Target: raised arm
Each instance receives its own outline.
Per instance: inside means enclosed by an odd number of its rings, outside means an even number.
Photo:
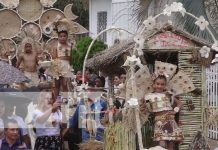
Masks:
[[[55,102],[51,108],[46,111],[45,112],[44,114],[36,119],[36,122],[42,124],[47,121],[51,114],[53,112],[62,105],[60,104],[62,103],[56,102]]]

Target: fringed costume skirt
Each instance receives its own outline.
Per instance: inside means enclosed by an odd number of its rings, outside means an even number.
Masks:
[[[70,62],[66,60],[56,59],[54,60],[53,60],[51,65],[48,69],[47,68],[45,73],[51,76],[53,76],[53,78],[59,79],[59,77],[63,77],[68,78],[72,77],[72,74],[71,69],[72,69],[69,63]]]
[[[164,115],[155,116],[155,120],[154,135],[154,141],[160,141],[164,140],[171,141],[179,141],[181,142],[184,138],[182,130],[178,126],[175,120],[175,116],[173,115],[168,115],[164,114]]]

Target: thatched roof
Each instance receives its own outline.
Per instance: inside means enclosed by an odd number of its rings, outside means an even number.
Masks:
[[[111,75],[115,69],[116,71],[116,67],[120,67],[124,62],[124,58],[121,56],[124,54],[128,54],[132,48],[133,48],[135,43],[134,43],[133,39],[131,40],[125,41],[119,44],[115,44],[115,45],[99,53],[92,58],[88,60],[87,65],[87,67],[92,69],[99,70],[104,71],[102,72],[109,73],[110,71]],[[145,33],[145,36],[147,40],[159,33],[165,32],[166,31],[170,31],[176,34],[183,36],[196,43],[196,47],[198,45],[204,45],[211,46],[212,44],[204,40],[194,36],[180,29],[174,27],[170,25],[165,25],[160,29],[156,30],[151,33],[153,34],[146,35]]]
[[[121,43],[117,44],[116,44],[109,48],[99,53],[92,58],[88,59],[87,63],[87,67],[93,69],[98,70],[107,70],[108,67],[110,67],[110,71],[116,64],[116,66],[120,64],[122,65],[123,61],[123,59],[119,56],[121,56],[126,53],[128,53],[132,48],[133,50],[134,44],[135,44],[133,40],[128,40]],[[103,71],[106,72],[108,71]]]

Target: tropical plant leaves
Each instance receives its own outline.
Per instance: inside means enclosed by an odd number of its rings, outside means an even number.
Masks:
[[[82,70],[83,64],[84,59],[89,46],[91,44],[92,40],[90,37],[84,37],[86,38],[82,38],[77,44],[76,48],[73,52],[72,57],[73,67],[75,71]],[[89,58],[93,57],[95,54],[107,48],[107,44],[106,46],[102,41],[96,41],[92,47],[90,53],[88,57]]]
[[[186,15],[185,17],[179,16],[177,15],[176,19],[177,25],[183,25],[183,29],[191,34],[195,36],[203,39],[208,41],[212,41],[212,39],[209,33],[205,30],[206,31],[201,31],[198,26],[195,25],[195,21],[197,20],[191,17]],[[205,0],[179,0],[177,1],[183,3],[183,5],[187,12],[189,12],[193,14],[197,17],[203,16],[207,21],[208,19],[205,8],[204,1]],[[215,31],[211,25],[209,25],[209,28],[217,38],[217,35]]]
[[[185,15],[185,17],[184,18],[181,14],[177,14],[175,18],[173,21],[176,26],[178,26],[184,30],[197,37],[200,38],[204,39],[204,40],[212,42],[212,39],[210,35],[207,31],[201,31],[198,26],[195,25],[195,21],[197,20],[189,16]],[[186,11],[191,13],[198,17],[203,16],[205,19],[210,21],[208,18],[206,11],[207,7],[205,5],[205,1],[214,1],[218,2],[215,0],[171,0],[171,2],[181,2],[186,10]],[[153,0],[139,0],[139,4],[137,8],[133,11],[135,11],[134,16],[139,27],[148,16],[148,11],[152,1],[154,4],[161,3],[162,0]],[[217,34],[215,29],[210,25],[209,24],[209,28],[215,36],[216,37],[218,37],[218,34]],[[217,6],[213,6],[217,8],[218,10],[218,4]],[[212,14],[214,15],[218,15],[217,12],[216,14]],[[163,9],[161,8],[156,8],[159,9]]]
[[[148,16],[148,9],[152,1],[153,0],[139,0],[139,3],[138,8],[137,6],[134,10],[134,14],[133,12],[134,19],[137,23],[137,24],[139,27]]]

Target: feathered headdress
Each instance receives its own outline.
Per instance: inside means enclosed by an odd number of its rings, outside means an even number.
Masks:
[[[19,49],[22,53],[23,51],[24,53],[25,45],[28,44],[32,45],[32,50],[35,51],[36,50],[35,46],[35,42],[32,38],[28,37],[25,37],[22,41],[20,46]]]
[[[83,34],[88,33],[88,30],[84,28],[84,27],[77,23],[66,18],[64,18],[54,23],[54,28],[55,26],[54,30],[58,32],[65,31],[66,31],[70,34]]]
[[[62,19],[54,23],[55,29],[57,32],[61,32],[64,31],[69,32],[70,28],[70,23],[68,19],[64,18],[65,19]]]

